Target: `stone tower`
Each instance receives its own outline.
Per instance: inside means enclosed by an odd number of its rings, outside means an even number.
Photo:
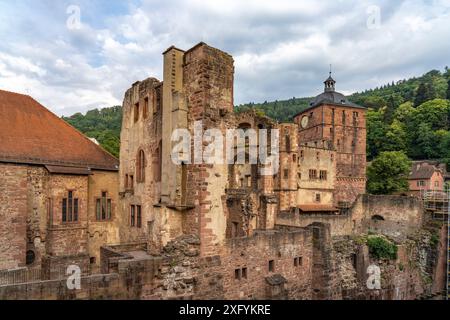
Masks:
[[[328,79],[324,82],[325,86],[324,92],[319,95],[311,102],[309,107],[295,116],[294,120],[299,126],[299,140],[302,145],[317,147],[322,146],[331,150],[335,149],[337,153],[336,160],[336,172],[335,201],[337,205],[345,206],[353,203],[358,195],[365,193],[366,175],[366,109],[349,101],[343,94],[336,92],[335,87],[336,81],[332,78],[331,73]]]

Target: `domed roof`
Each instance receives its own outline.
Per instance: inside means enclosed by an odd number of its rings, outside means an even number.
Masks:
[[[311,107],[317,106],[321,104],[327,103],[340,105],[356,107],[361,107],[357,105],[348,100],[343,94],[335,91],[328,91],[320,94],[316,97],[315,98],[310,104]]]
[[[330,104],[348,106],[352,107],[363,108],[363,107],[357,105],[348,100],[344,95],[340,93],[335,91],[335,87],[336,81],[332,78],[330,70],[330,76],[324,81],[325,87],[324,92],[318,95],[310,104],[310,108],[323,104]]]

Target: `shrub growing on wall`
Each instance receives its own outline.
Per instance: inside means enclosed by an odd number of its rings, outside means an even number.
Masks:
[[[374,257],[378,259],[382,259],[393,260],[397,259],[397,253],[398,249],[396,245],[384,238],[380,237],[370,237],[367,241],[367,246],[368,244],[370,254]]]

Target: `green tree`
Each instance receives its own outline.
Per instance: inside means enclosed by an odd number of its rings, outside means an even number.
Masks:
[[[394,119],[398,120],[400,122],[404,123],[408,123],[412,118],[414,114],[415,110],[412,103],[408,101],[400,105],[397,109],[394,114]]]
[[[450,109],[448,100],[440,99],[434,99],[426,102],[417,107],[412,120],[417,128],[419,124],[427,123],[431,128],[434,131],[441,129],[448,129],[448,118]]]
[[[418,106],[425,102],[436,98],[436,95],[435,90],[431,82],[421,82],[417,90],[414,102],[415,106]]]
[[[414,139],[415,143],[410,145],[410,155],[417,159],[433,159],[439,157],[439,149],[438,147],[439,143],[438,139],[439,137],[431,128],[430,124],[424,123],[420,123],[416,131],[416,138]]]
[[[96,109],[88,111],[85,115],[77,113],[69,117],[63,117],[64,120],[89,137],[97,139],[97,140],[103,148],[118,158],[120,147],[120,135],[122,120],[122,106],[114,106],[116,107],[106,108],[100,110]]]
[[[447,84],[447,86],[446,99],[450,100],[450,79],[449,77]]]
[[[438,146],[440,158],[444,158],[446,163],[450,164],[450,131],[440,130],[435,133],[438,137],[439,142],[439,146]],[[449,168],[450,170],[450,165]]]
[[[386,133],[386,126],[383,120],[384,118],[384,110],[382,109],[377,110],[369,109],[367,113],[367,148],[367,155],[370,160],[377,156],[382,149],[384,140]]]
[[[391,194],[408,190],[408,178],[411,168],[411,163],[407,156],[404,152],[396,151],[392,151],[388,152],[382,152],[370,165],[367,170],[368,181],[367,186],[368,192],[372,194]]]
[[[382,148],[383,151],[400,151],[407,152],[408,144],[408,140],[409,140],[405,125],[395,118],[394,120],[387,130],[386,134]]]

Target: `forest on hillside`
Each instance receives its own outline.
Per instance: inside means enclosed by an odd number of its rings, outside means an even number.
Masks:
[[[114,106],[114,107],[90,110],[84,115],[80,113],[77,113],[69,117],[63,117],[61,118],[90,138],[95,138],[106,151],[119,158],[120,146],[120,134],[122,122],[122,106]]]
[[[376,88],[353,94],[348,98],[353,102],[368,108],[367,121],[368,132],[367,136],[368,144],[367,148],[368,160],[372,160],[383,151],[402,151],[412,159],[437,159],[450,162],[450,71],[446,66],[445,71],[433,70],[419,77],[389,83]],[[122,112],[120,105],[109,108],[88,111],[85,115],[78,113],[63,119],[91,138],[96,138],[103,147],[115,156],[119,155]],[[236,106],[236,112],[240,112],[250,109],[255,109],[280,122],[289,122],[295,114],[308,107],[312,98],[294,98],[287,100],[259,103],[250,103]]]

